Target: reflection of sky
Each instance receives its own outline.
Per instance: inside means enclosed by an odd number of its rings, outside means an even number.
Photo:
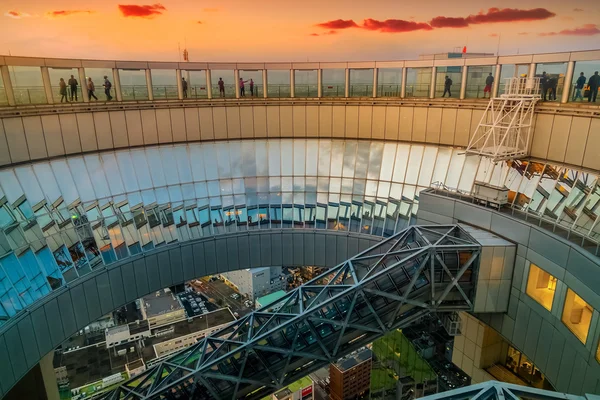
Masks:
[[[452,51],[467,45],[472,52],[496,52],[499,48],[500,54],[537,53],[597,48],[598,35],[593,34],[600,18],[600,7],[597,2],[586,0],[561,1],[507,0],[500,2],[466,0],[456,3],[439,0],[427,0],[419,2],[402,2],[386,0],[350,2],[342,0],[307,0],[300,2],[264,0],[250,4],[242,0],[227,0],[200,2],[192,0],[163,0],[164,11],[149,18],[123,17],[116,3],[97,0],[83,0],[76,3],[57,0],[4,0],[0,12],[0,54],[54,57],[104,59],[179,60],[181,51],[187,46],[191,61],[336,61],[385,60],[415,58],[420,54]],[[370,18],[380,21],[391,19],[428,24],[436,17],[464,18],[486,11],[492,7],[527,10],[542,7],[556,16],[541,20],[473,24],[459,28],[438,28],[398,33],[361,29],[364,20]],[[341,30],[321,29],[317,24],[338,19],[354,20],[358,27]],[[63,10],[90,10],[94,13],[77,13],[69,16],[49,18],[47,12]],[[18,11],[30,15],[19,19],[3,16],[7,11]],[[588,23],[590,35],[576,34]]]

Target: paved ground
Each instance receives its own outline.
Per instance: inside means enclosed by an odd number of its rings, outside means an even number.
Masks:
[[[192,284],[196,291],[211,299],[218,305],[221,307],[230,307],[233,313],[237,313],[242,316],[252,311],[252,309],[245,306],[241,297],[237,300],[231,297],[232,294],[240,294],[236,290],[218,279],[209,283],[209,277],[206,277],[196,281]]]

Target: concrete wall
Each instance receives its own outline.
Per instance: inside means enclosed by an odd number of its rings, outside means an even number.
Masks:
[[[3,325],[0,332],[0,398],[48,353],[69,337],[102,316],[127,303],[166,287],[207,275],[251,267],[266,266],[310,266],[331,267],[378,243],[382,238],[345,232],[302,230],[289,229],[249,232],[242,234],[228,234],[162,247],[154,251],[97,270],[54,292],[28,307],[26,311]]]
[[[110,105],[106,111],[85,109],[76,112],[47,110],[34,113],[21,112],[19,116],[0,116],[0,166],[67,155],[121,148],[191,141],[250,138],[285,137],[311,138],[315,137],[390,140],[448,145],[466,147],[482,116],[486,104],[432,101],[394,102],[375,100],[371,101],[336,101],[329,103],[318,101],[299,101],[269,102],[256,105],[232,102],[209,105],[169,103],[152,105],[144,104]],[[555,110],[536,116],[531,152],[532,156],[600,171],[600,159],[595,156],[600,145],[600,117],[587,115],[580,116],[558,115]]]
[[[461,222],[484,228],[517,244],[517,251],[510,293],[508,313],[478,314],[477,317],[494,329],[528,357],[542,372],[558,391],[576,394],[591,393],[600,394],[600,364],[596,357],[600,336],[600,259],[546,230],[502,213],[466,202],[426,192],[421,192],[417,223],[422,224],[445,224]],[[594,309],[587,341],[584,345],[561,321],[567,287],[576,292]],[[557,277],[558,281],[552,310],[548,311],[525,293],[529,268],[531,263]]]

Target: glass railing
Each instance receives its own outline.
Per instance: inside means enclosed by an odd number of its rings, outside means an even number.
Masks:
[[[43,86],[36,86],[34,87],[17,87],[13,88],[16,105],[40,104],[46,104],[47,100],[45,90]]]
[[[338,84],[330,84],[324,83],[322,87],[322,97],[341,97],[341,98],[345,97],[345,85],[344,83]]]
[[[304,84],[295,84],[294,90],[295,96],[296,97],[304,97],[306,98],[311,97],[315,97],[315,99],[318,95],[318,85]]]
[[[80,88],[78,85],[76,93],[71,91],[70,85],[66,89],[66,94],[64,98],[60,91],[60,86],[56,85],[52,85],[52,91],[53,99],[55,103],[66,102],[83,102],[83,96]]]
[[[373,85],[365,84],[353,84],[349,86],[349,97],[372,97],[373,93]]]
[[[401,95],[401,84],[379,84],[377,87],[377,96],[380,97],[400,97]]]
[[[0,87],[0,106],[3,106],[8,105],[8,99],[6,95],[5,89],[2,87]]]
[[[280,98],[287,98],[291,97],[291,92],[290,85],[288,84],[273,84],[269,83],[268,86],[267,97]]]
[[[218,85],[219,84],[215,85],[212,85],[212,97],[216,99],[217,98],[235,98],[236,96],[235,90],[235,85],[229,84],[224,84],[223,86],[223,90],[221,91]]]
[[[406,86],[406,90],[405,97],[429,97],[430,84],[407,84]]]
[[[152,85],[152,91],[154,99],[178,99],[178,89],[177,85]]]
[[[145,85],[121,85],[121,92],[123,101],[134,100],[149,100],[148,91],[148,87]],[[104,94],[104,88],[101,88],[101,95]],[[111,93],[115,91],[112,89]]]

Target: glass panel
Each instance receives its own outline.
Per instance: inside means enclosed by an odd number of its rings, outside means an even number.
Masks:
[[[157,69],[151,69],[152,87],[152,91],[154,99],[177,99],[178,97],[177,79],[175,70]]]
[[[29,104],[43,104],[47,103],[46,93],[45,92],[41,74],[41,69],[38,67],[31,67],[9,66],[9,72],[15,98],[16,105]]]
[[[233,70],[211,70],[211,74],[212,94],[213,98],[221,97],[224,98],[235,98],[235,75]]]
[[[322,69],[322,97],[345,97],[345,69]],[[298,96],[297,92],[296,94],[297,98]]]
[[[499,88],[498,95],[505,93],[506,80],[510,78],[517,77],[523,77],[527,76],[529,69],[529,64],[505,64],[501,66],[501,70]]]
[[[469,66],[467,72],[467,82],[465,96],[467,98],[481,98],[490,97],[493,89],[494,78],[493,74],[495,67],[493,66]]]
[[[55,102],[76,102],[83,101],[77,68],[48,68],[52,90],[53,98]]]
[[[131,70],[119,69],[119,78],[120,80],[122,97],[123,101],[132,100],[148,100],[148,89],[146,81],[145,70]]]
[[[526,293],[550,312],[552,309],[553,300],[556,289],[557,279],[556,278],[540,268],[533,264],[530,265],[529,275],[527,283]]]
[[[98,100],[98,93],[103,93],[104,99],[109,100],[113,99],[114,91],[112,88],[113,72],[112,68],[85,68],[86,81],[86,85],[88,92],[88,96],[90,99]],[[109,84],[106,83],[107,80]]]
[[[402,68],[378,68],[377,93],[377,97],[400,97],[401,94]]]
[[[600,83],[600,77],[598,77],[598,71],[600,71],[600,60],[596,61],[584,61],[576,62],[571,88],[570,101],[584,101],[587,99],[588,102],[594,101],[595,102],[597,98],[598,88],[598,83]],[[590,85],[590,79],[595,75],[597,76],[593,79],[597,82],[595,90],[591,90]]]
[[[295,88],[295,97],[317,97],[318,91],[318,70],[294,70]]]
[[[267,96],[275,98],[290,97],[290,70],[268,70],[267,72],[268,92]]]
[[[540,77],[540,83],[542,91],[542,100],[545,101],[561,101],[560,100],[564,86],[564,80],[567,67],[567,63],[541,63],[536,65],[535,77]]]
[[[459,97],[462,78],[462,67],[458,66],[451,66],[447,67],[437,67],[436,72],[436,84],[435,97],[445,97],[445,96],[458,98]],[[454,97],[452,94],[454,91]]]
[[[584,344],[586,343],[592,317],[594,309],[586,303],[583,299],[570,289],[568,289],[563,310],[562,321],[580,341]]]
[[[407,68],[406,87],[406,97],[429,97],[430,85],[431,84],[432,68],[428,67],[422,68]]]
[[[250,97],[263,97],[263,81],[262,70],[239,70],[240,81],[240,93],[242,97],[246,97],[247,94]]]
[[[374,74],[373,69],[350,69],[349,74],[349,97],[372,97],[373,91],[373,76]]]
[[[208,98],[208,93],[206,79],[206,70],[182,70],[182,79],[183,95],[184,99],[187,98]]]
[[[0,105],[8,105],[8,100],[6,95],[5,86],[1,74],[0,77]],[[1,312],[1,308],[0,310]]]

